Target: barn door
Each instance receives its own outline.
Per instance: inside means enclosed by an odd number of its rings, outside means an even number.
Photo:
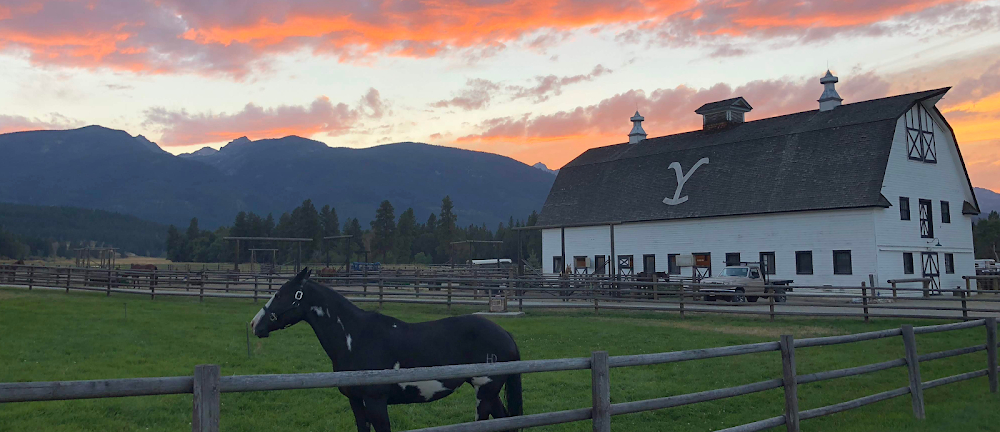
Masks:
[[[940,276],[939,255],[935,252],[922,252],[922,273],[923,277],[932,279],[929,287],[932,294],[940,294],[939,290],[940,286]]]
[[[606,274],[606,256],[602,255],[595,255],[595,263],[594,268],[595,266],[594,273],[597,274]]]
[[[922,238],[934,238],[932,202],[930,200],[920,199],[919,202],[919,221],[920,233]]]

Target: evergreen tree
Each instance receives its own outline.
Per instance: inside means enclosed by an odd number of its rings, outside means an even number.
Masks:
[[[339,219],[335,208],[333,208],[326,204],[320,211],[320,216],[324,237],[340,235]]]
[[[373,235],[372,247],[374,252],[382,255],[382,261],[385,261],[387,253],[391,250],[394,244],[396,231],[394,209],[389,200],[384,200],[376,211],[375,219],[370,223]]]
[[[435,230],[438,243],[437,248],[437,258],[439,262],[445,262],[444,260],[452,258],[452,245],[451,243],[458,240],[457,216],[453,213],[453,204],[449,196],[445,196],[442,201],[441,211],[438,218],[436,230]]]
[[[414,243],[418,232],[418,228],[413,209],[409,208],[400,215],[397,225],[397,229],[395,250],[394,254],[398,263],[408,263],[412,262]]]
[[[183,235],[180,232],[175,226],[171,225],[168,228],[166,243],[167,254],[167,258],[172,261],[178,262],[182,260],[184,241]]]

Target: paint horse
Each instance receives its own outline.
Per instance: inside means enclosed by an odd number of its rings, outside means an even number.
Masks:
[[[307,267],[280,288],[252,320],[251,324],[255,335],[261,338],[304,320],[311,326],[333,364],[333,371],[377,370],[510,361],[520,360],[519,351],[511,335],[496,324],[484,318],[468,315],[420,323],[407,323],[395,318],[361,309],[334,290],[309,279],[310,272]],[[341,387],[339,391],[349,399],[359,432],[369,432],[372,425],[376,432],[391,432],[387,405],[431,402],[446,397],[466,382],[474,386],[477,403],[475,420],[522,415],[522,394],[520,374],[513,374],[380,385]],[[507,408],[501,401],[499,394],[502,387],[506,387]]]

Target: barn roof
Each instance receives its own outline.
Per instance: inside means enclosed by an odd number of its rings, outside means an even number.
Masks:
[[[589,149],[560,170],[542,210],[538,224],[544,226],[561,226],[831,209],[871,207],[887,207],[891,204],[880,192],[897,121],[915,102],[943,95],[949,88],[944,88],[842,105],[826,113],[815,110],[735,124],[720,130],[701,130],[647,139],[637,144],[626,143]],[[665,205],[664,198],[674,198],[679,175],[668,166],[677,161],[685,176],[701,159],[709,162],[699,166],[682,188],[680,198],[689,197],[677,205]]]

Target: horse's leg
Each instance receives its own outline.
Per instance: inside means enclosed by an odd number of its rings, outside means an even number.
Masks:
[[[363,399],[367,420],[374,428],[375,432],[391,432],[390,422],[387,407],[387,400],[385,397],[377,398],[366,397]]]
[[[355,416],[358,432],[370,432],[370,428],[367,419],[364,402],[361,398],[349,398],[351,408]]]
[[[476,414],[475,419],[476,421],[487,420],[494,409],[492,406],[494,397],[492,397],[491,392],[484,387],[476,387]]]

